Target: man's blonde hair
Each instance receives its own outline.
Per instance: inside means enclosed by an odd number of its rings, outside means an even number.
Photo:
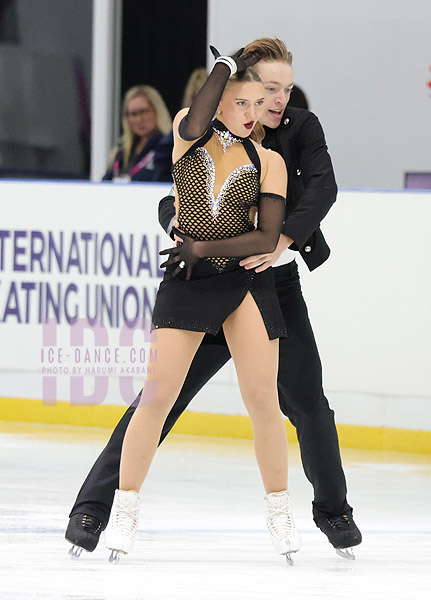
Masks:
[[[277,38],[260,38],[246,45],[244,49],[244,53],[249,52],[254,52],[258,53],[263,61],[274,61],[283,62],[290,65],[292,64],[292,54],[287,48],[284,42]]]

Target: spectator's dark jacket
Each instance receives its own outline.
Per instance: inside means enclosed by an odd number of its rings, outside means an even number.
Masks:
[[[294,240],[293,250],[298,250],[311,271],[321,265],[329,256],[330,250],[320,229],[320,224],[335,201],[337,193],[337,187],[330,157],[328,153],[323,130],[317,117],[307,110],[287,107],[279,127],[275,129],[266,128],[267,135],[263,141],[263,146],[278,151],[283,157],[288,169],[288,184],[286,217],[282,232]],[[159,203],[159,221],[163,228],[170,233],[171,223],[175,213],[172,196],[167,196]]]
[[[122,175],[129,175],[132,182],[171,181],[170,170],[171,172],[171,154],[167,148],[164,135],[159,132],[157,132],[152,135],[143,149],[138,155],[132,155],[128,165],[123,165],[123,148],[120,143],[118,150],[103,179],[106,181]],[[172,144],[170,148],[172,152]]]
[[[173,139],[173,133],[172,130],[160,140],[154,158],[154,181],[165,182],[172,182],[172,161]]]

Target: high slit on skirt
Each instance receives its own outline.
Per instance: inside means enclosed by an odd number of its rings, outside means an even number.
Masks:
[[[153,328],[172,328],[206,333],[216,336],[228,316],[239,306],[249,290],[259,309],[268,334],[269,339],[286,337],[287,333],[276,292],[273,272],[271,267],[259,273],[255,273],[254,269],[246,270],[238,264],[241,259],[235,259],[230,269],[221,272],[208,260],[201,258],[193,268],[191,279],[186,282],[184,270],[172,278],[172,272],[176,267],[168,267],[158,290],[152,318]]]

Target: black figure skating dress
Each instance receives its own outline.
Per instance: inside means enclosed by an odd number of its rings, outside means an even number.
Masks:
[[[230,243],[238,241],[236,236],[255,230],[255,217],[264,202],[266,215],[274,211],[279,221],[273,226],[280,231],[282,220],[279,215],[284,213],[284,198],[269,191],[261,193],[261,169],[266,168],[266,163],[261,161],[256,147],[250,139],[234,137],[221,122],[214,120],[204,136],[196,141],[174,165],[173,174],[176,191],[176,203],[179,228],[195,240],[205,241],[227,239]],[[199,259],[193,267],[191,279],[186,281],[184,268],[177,276],[172,277],[173,266],[168,266],[158,292],[153,314],[153,327],[158,328],[172,328],[203,332],[216,335],[226,318],[240,305],[249,290],[260,311],[270,340],[287,335],[276,292],[272,267],[260,273],[239,266],[240,259],[260,252],[254,252],[249,242],[239,247],[244,249],[242,256],[238,256],[238,249],[230,255],[231,248],[226,247],[226,257],[218,255]]]

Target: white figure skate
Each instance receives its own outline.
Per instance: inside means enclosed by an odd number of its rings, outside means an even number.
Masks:
[[[109,557],[109,562],[118,563],[121,555],[129,553],[132,548],[137,529],[139,514],[139,497],[136,491],[130,491],[116,490],[112,509],[109,522],[105,532],[105,546],[112,551]]]
[[[301,537],[295,525],[290,505],[290,499],[287,490],[268,494],[264,497],[264,507],[266,524],[269,532],[271,541],[277,553],[284,554],[289,565],[293,565],[293,560],[291,555],[299,550],[301,546]]]

